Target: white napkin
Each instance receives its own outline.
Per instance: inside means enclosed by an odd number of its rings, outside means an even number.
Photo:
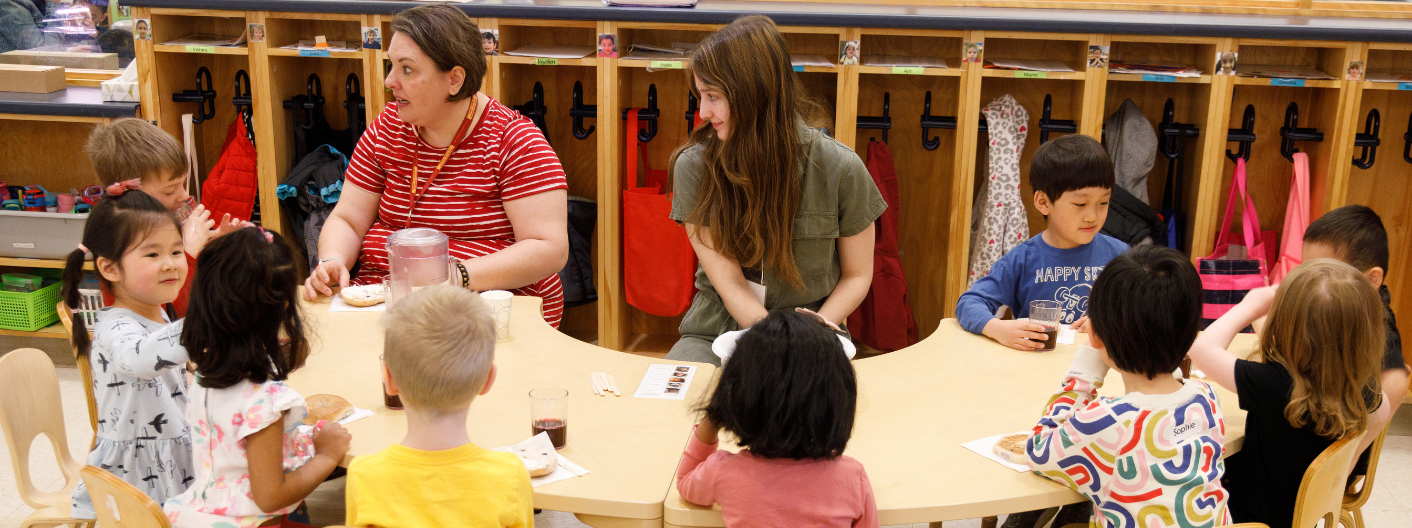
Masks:
[[[1069,345],[1075,344],[1075,341],[1077,330],[1069,327],[1069,325],[1060,325],[1056,340],[1056,344]]]
[[[1021,472],[1027,472],[1031,470],[1028,466],[1011,463],[1001,458],[993,452],[993,448],[1000,438],[1016,433],[1005,433],[976,440],[962,444],[963,447],[1006,467]],[[1018,433],[1024,433],[1028,434],[1028,431],[1022,431]]]
[[[712,342],[712,350],[714,354],[721,358],[723,365],[735,351],[736,343],[741,335],[749,329],[744,330],[730,331],[722,334]],[[850,361],[856,354],[856,349],[852,342],[840,335],[837,336],[841,343],[846,356]]]
[[[588,474],[589,471],[575,464],[556,452],[558,466],[554,472],[544,476],[531,478],[532,486],[535,487]],[[542,432],[525,441],[516,444],[516,446],[533,446],[553,450],[553,445],[546,432]],[[492,451],[510,452],[510,447],[506,446],[492,449]]]
[[[355,407],[355,412],[352,414],[338,421],[339,424],[345,426],[351,423],[374,415],[374,411]],[[303,432],[310,433],[313,431],[313,426],[301,425],[299,429]]]

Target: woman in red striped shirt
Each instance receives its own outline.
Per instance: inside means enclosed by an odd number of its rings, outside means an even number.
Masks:
[[[385,242],[392,232],[411,227],[430,227],[449,235],[451,256],[465,268],[467,281],[457,271],[451,281],[475,290],[503,289],[544,299],[544,319],[557,328],[563,311],[563,293],[557,273],[565,264],[568,252],[566,211],[567,186],[562,166],[540,131],[529,120],[478,91],[487,68],[478,28],[463,12],[442,3],[406,10],[393,19],[388,55],[394,66],[384,82],[394,98],[363,135],[351,158],[341,198],[323,228],[319,241],[319,263],[306,282],[305,296],[332,295],[331,285],[381,283],[389,268]],[[359,264],[358,276],[349,278],[354,260]]]

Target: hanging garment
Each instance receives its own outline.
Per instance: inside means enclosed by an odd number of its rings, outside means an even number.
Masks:
[[[1266,286],[1268,277],[1266,239],[1273,241],[1273,232],[1260,232],[1258,216],[1254,203],[1247,192],[1245,160],[1238,157],[1228,197],[1227,207],[1218,233],[1214,250],[1210,256],[1198,259],[1198,268],[1203,290],[1203,310],[1201,328],[1205,328],[1240,302],[1251,289]],[[1233,242],[1234,235],[1230,232],[1232,212],[1239,205],[1243,205],[1242,228],[1243,246]],[[1254,331],[1248,327],[1243,331]]]
[[[343,177],[348,163],[346,157],[328,145],[323,145],[304,158],[290,171],[288,178],[277,187],[277,196],[283,209],[290,214],[292,228],[297,239],[303,242],[311,269],[317,267],[319,235],[324,224],[340,197],[343,184]]]
[[[869,141],[866,168],[887,203],[887,208],[876,222],[873,276],[869,292],[857,309],[848,318],[848,328],[853,337],[872,348],[889,352],[910,346],[918,341],[918,332],[907,294],[907,285],[900,260],[898,245],[899,197],[896,173],[890,151],[885,143]]]
[[[354,145],[349,130],[334,130],[325,118],[321,104],[311,111],[302,110],[303,105],[309,98],[306,94],[293,97],[294,135],[294,161],[297,162],[319,147],[326,144],[331,146],[340,153],[352,153]]]
[[[203,205],[211,214],[211,218],[219,222],[225,214],[230,214],[232,218],[246,221],[250,220],[257,196],[256,153],[254,146],[248,140],[243,120],[237,118],[229,127],[221,156],[202,185]]]
[[[622,195],[622,217],[624,292],[627,303],[649,314],[667,317],[679,315],[691,306],[696,291],[694,274],[698,263],[684,227],[670,218],[672,193],[664,193],[660,183],[666,180],[666,170],[653,171],[643,158],[648,184],[642,188],[637,185],[637,162],[639,158],[638,123],[638,109],[629,109],[625,130],[625,183]]]
[[[565,267],[558,273],[562,284],[565,306],[577,306],[590,303],[597,300],[592,261],[591,245],[597,217],[596,201],[575,196],[569,196],[567,209],[569,254]]]
[[[1020,190],[1021,182],[1019,160],[1027,135],[1028,113],[1008,94],[991,102],[982,111],[987,120],[990,141],[988,151],[988,177],[984,181],[973,210],[968,286],[987,274],[991,266],[1007,252],[1029,238],[1027,216]]]
[[[182,124],[184,151],[188,166],[184,185],[187,192],[198,204],[200,201],[200,190],[199,175],[200,167],[195,142],[193,114],[182,114]]]
[[[1290,272],[1302,262],[1303,237],[1310,223],[1310,181],[1308,155],[1302,152],[1293,154],[1293,179],[1290,189],[1278,259],[1270,271],[1270,284],[1278,284]]]
[[[1151,243],[1155,240],[1162,240],[1166,231],[1162,217],[1147,204],[1131,194],[1121,186],[1114,186],[1107,216],[1101,232],[1124,242],[1131,246]]]
[[[1150,203],[1147,185],[1148,176],[1155,162],[1158,141],[1154,127],[1141,110],[1130,98],[1122,103],[1119,109],[1106,120],[1103,129],[1103,143],[1113,162],[1116,184],[1125,190],[1144,204]]]
[[[1184,134],[1178,134],[1175,139],[1177,143],[1177,157],[1169,159],[1167,177],[1162,201],[1161,216],[1163,220],[1164,228],[1158,239],[1165,241],[1166,246],[1180,251],[1184,246],[1184,213],[1182,209],[1183,187],[1181,182],[1184,172]]]

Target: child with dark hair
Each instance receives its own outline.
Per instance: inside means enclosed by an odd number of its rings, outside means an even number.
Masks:
[[[1115,179],[1111,158],[1099,143],[1089,136],[1069,135],[1048,142],[1037,151],[1031,163],[1029,178],[1034,191],[1033,204],[1048,220],[1048,228],[1009,251],[957,301],[956,312],[960,323],[968,332],[985,335],[1006,346],[1020,350],[1034,350],[1042,348],[1047,337],[1043,326],[1024,320],[1001,320],[995,315],[1000,306],[1007,306],[1016,318],[1028,318],[1031,300],[1052,300],[1061,304],[1061,323],[1079,325],[1086,313],[1093,282],[1111,259],[1127,250],[1127,244],[1100,233],[1106,219]]]
[[[774,311],[740,336],[730,360],[724,365],[708,403],[702,409],[703,417],[690,439],[679,466],[677,488],[685,500],[701,505],[720,504],[726,526],[879,526],[872,488],[862,464],[843,454],[853,428],[857,394],[856,377],[837,337],[816,317],[782,310]],[[739,453],[717,451],[718,429],[733,433],[741,449]]]
[[[193,282],[190,306],[180,338],[196,368],[196,384],[190,387],[186,419],[195,426],[192,433],[196,471],[190,489],[163,505],[170,522],[176,528],[194,527],[257,526],[291,513],[341,462],[349,446],[350,436],[338,423],[319,423],[312,434],[300,433],[297,428],[308,414],[303,398],[283,381],[303,364],[310,350],[298,302],[299,272],[285,238],[251,226],[213,240],[197,258],[201,272]]]
[[[176,299],[188,271],[178,222],[159,201],[142,192],[119,189],[116,196],[106,196],[96,204],[86,223],[80,247],[69,254],[63,274],[62,296],[68,307],[78,306],[87,252],[92,254],[100,283],[114,294],[112,304],[98,313],[91,341],[84,317],[73,317],[71,340],[80,361],[90,362],[93,376],[93,393],[98,415],[96,439],[85,463],[107,470],[159,502],[185,491],[192,467],[190,439],[184,417],[186,385],[184,362],[162,362],[147,354],[148,361],[139,361],[138,355],[181,348],[177,338],[181,330],[181,322],[170,324],[164,307]],[[79,483],[73,494],[72,515],[79,519],[93,519],[97,515],[85,484]]]
[[[1198,274],[1184,255],[1173,249],[1150,245],[1138,247],[1113,259],[1095,281],[1090,306],[1090,346],[1080,346],[1072,364],[1026,444],[1026,462],[1036,473],[1068,486],[1090,499],[1094,510],[1093,526],[1157,526],[1226,525],[1232,521],[1227,509],[1228,496],[1221,483],[1225,425],[1215,390],[1206,382],[1178,379],[1174,375],[1196,337],[1201,315],[1202,291]],[[1097,394],[1110,367],[1121,374],[1125,395],[1101,398]]]
[[[1348,205],[1328,212],[1310,224],[1303,238],[1303,256],[1305,260],[1331,258],[1345,262],[1361,272],[1378,294],[1383,305],[1383,321],[1386,331],[1381,378],[1383,391],[1388,397],[1389,408],[1398,409],[1407,394],[1409,370],[1403,356],[1401,339],[1391,301],[1390,291],[1383,281],[1388,269],[1389,255],[1387,232],[1379,216],[1370,208],[1360,205]],[[1351,478],[1366,475],[1370,452],[1365,450],[1353,468]],[[1369,431],[1369,436],[1376,437],[1380,430]]]

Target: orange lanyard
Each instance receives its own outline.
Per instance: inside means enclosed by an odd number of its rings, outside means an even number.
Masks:
[[[451,142],[429,178],[425,186],[419,189],[418,160],[420,153],[420,141],[414,158],[411,185],[411,197],[408,214],[403,228],[409,227],[413,212],[418,201],[431,186],[454,151],[460,147],[461,143],[470,139],[469,128],[478,106],[478,99],[471,106],[466,117],[454,136]],[[463,139],[462,134],[467,134]]]

